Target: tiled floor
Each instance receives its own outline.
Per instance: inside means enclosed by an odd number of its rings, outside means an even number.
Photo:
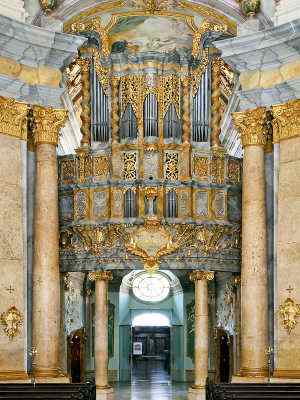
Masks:
[[[156,361],[149,362],[149,361],[139,363],[134,370],[132,377],[132,382],[127,384],[119,384],[115,386],[115,399],[118,400],[187,400],[187,385],[183,383],[182,384],[176,383],[171,383],[169,374],[164,370],[162,362]]]

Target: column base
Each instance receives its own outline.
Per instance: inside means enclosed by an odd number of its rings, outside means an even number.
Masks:
[[[108,386],[103,387],[99,386],[96,386],[96,400],[114,400],[114,391],[112,387]]]
[[[245,369],[241,369],[240,373],[232,377],[231,383],[264,383],[268,382],[268,370],[266,369],[247,369],[243,368]]]
[[[60,370],[56,369],[35,369],[33,373],[31,374],[31,378],[35,380],[36,383],[70,383],[70,381],[69,377],[63,374]]]
[[[206,400],[206,387],[204,386],[199,386],[193,385],[195,386],[191,386],[188,390],[188,400]]]
[[[273,373],[272,379],[277,378],[275,379],[279,379],[287,381],[294,380],[297,382],[299,381],[300,377],[300,370],[291,370],[275,369]]]
[[[25,371],[19,371],[9,370],[7,371],[0,371],[0,382],[3,383],[30,383],[30,378],[27,372]]]

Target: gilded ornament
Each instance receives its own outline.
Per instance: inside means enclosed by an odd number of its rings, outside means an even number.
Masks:
[[[208,180],[209,174],[209,158],[195,154],[193,157],[193,172],[196,178],[200,181],[204,181]]]
[[[237,0],[239,1],[242,12],[248,17],[252,17],[259,12],[261,3],[260,0]]]
[[[14,306],[11,306],[7,311],[2,313],[1,316],[1,321],[5,333],[9,338],[11,340],[20,333],[20,330],[23,323],[23,317],[19,310]]]
[[[229,159],[227,163],[227,178],[230,182],[235,183],[235,184],[240,182],[241,178],[241,168],[239,160]]]
[[[172,152],[167,152],[165,155],[165,179],[170,180],[178,180],[178,153]]]
[[[222,108],[221,101],[221,70],[224,63],[220,57],[212,61],[212,101],[211,99],[212,106],[211,111],[212,115],[211,122],[212,127],[211,134],[211,141],[212,147],[217,147],[217,148],[221,146],[220,140],[221,126],[222,115],[221,108]]]
[[[18,102],[16,100],[9,98],[5,98],[0,96],[0,110],[1,108],[0,117],[0,133],[15,137],[23,140],[27,140],[27,119],[28,105],[24,103]]]
[[[225,182],[225,161],[224,154],[216,154],[212,156],[211,163],[211,178],[213,183],[222,184]]]
[[[112,281],[113,279],[113,275],[111,271],[105,270],[101,270],[103,271],[99,271],[89,272],[88,277],[90,281],[98,281],[96,280],[105,281]]]
[[[261,107],[254,109],[241,112],[236,112],[232,114],[233,122],[236,128],[240,133],[243,147],[254,145],[260,145],[265,146],[267,142],[268,124],[267,115],[267,111],[265,107]]]
[[[273,140],[275,144],[283,140],[298,136],[300,135],[300,100],[298,99],[286,103],[273,106],[272,107],[273,121],[272,119],[273,129]]]
[[[197,281],[198,280],[203,280],[212,281],[214,278],[214,272],[210,271],[205,271],[193,270],[189,275],[189,279],[193,282]]]
[[[74,159],[63,159],[60,164],[61,165],[60,172],[61,181],[65,184],[71,183],[74,181],[75,175],[75,164]]]
[[[92,172],[91,167],[91,156],[87,148],[78,148],[80,149],[76,149],[77,159],[77,175],[79,183],[84,183],[89,176],[91,176]]]
[[[282,319],[282,324],[283,326],[288,332],[290,334],[297,324],[297,319],[300,315],[300,304],[296,304],[296,303],[293,299],[289,298],[287,298],[281,306],[280,304],[279,311],[280,316]]]
[[[53,11],[57,6],[57,0],[39,0],[41,8],[45,13],[49,13]]]
[[[82,122],[81,125],[82,138],[81,141],[81,147],[85,147],[88,148],[90,144],[90,138],[91,134],[90,130],[91,118],[91,105],[90,82],[90,59],[80,59],[76,62],[80,65],[81,69],[82,96],[81,105],[81,111],[80,118]]]
[[[126,180],[133,180],[137,178],[137,155],[134,151],[134,153],[125,152],[124,154],[123,152],[123,161],[124,165],[123,170],[123,178]]]
[[[34,140],[35,144],[51,144],[56,146],[58,143],[60,130],[64,125],[66,121],[68,116],[68,112],[66,110],[50,108],[35,105],[33,108],[33,114],[34,122],[33,126]]]
[[[103,179],[108,178],[109,173],[110,169],[108,157],[103,155],[104,156],[96,156],[92,158],[93,168],[93,175],[94,177]]]

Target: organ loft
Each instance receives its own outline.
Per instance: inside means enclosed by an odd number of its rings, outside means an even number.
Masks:
[[[299,65],[300,7],[294,0],[98,0],[0,0],[0,375],[0,397],[5,399],[166,400],[287,399],[300,399],[299,300],[299,183],[300,169]]]

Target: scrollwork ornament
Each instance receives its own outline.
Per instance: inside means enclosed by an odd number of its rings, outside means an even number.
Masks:
[[[23,317],[19,310],[14,306],[11,306],[7,311],[2,313],[0,318],[5,333],[9,338],[11,340],[20,333],[20,329],[22,325],[23,321]]]
[[[279,313],[282,319],[282,324],[284,328],[288,331],[288,334],[291,334],[292,330],[296,327],[297,323],[297,319],[300,315],[300,304],[296,304],[296,302],[292,299],[288,297],[284,302],[279,308]]]

